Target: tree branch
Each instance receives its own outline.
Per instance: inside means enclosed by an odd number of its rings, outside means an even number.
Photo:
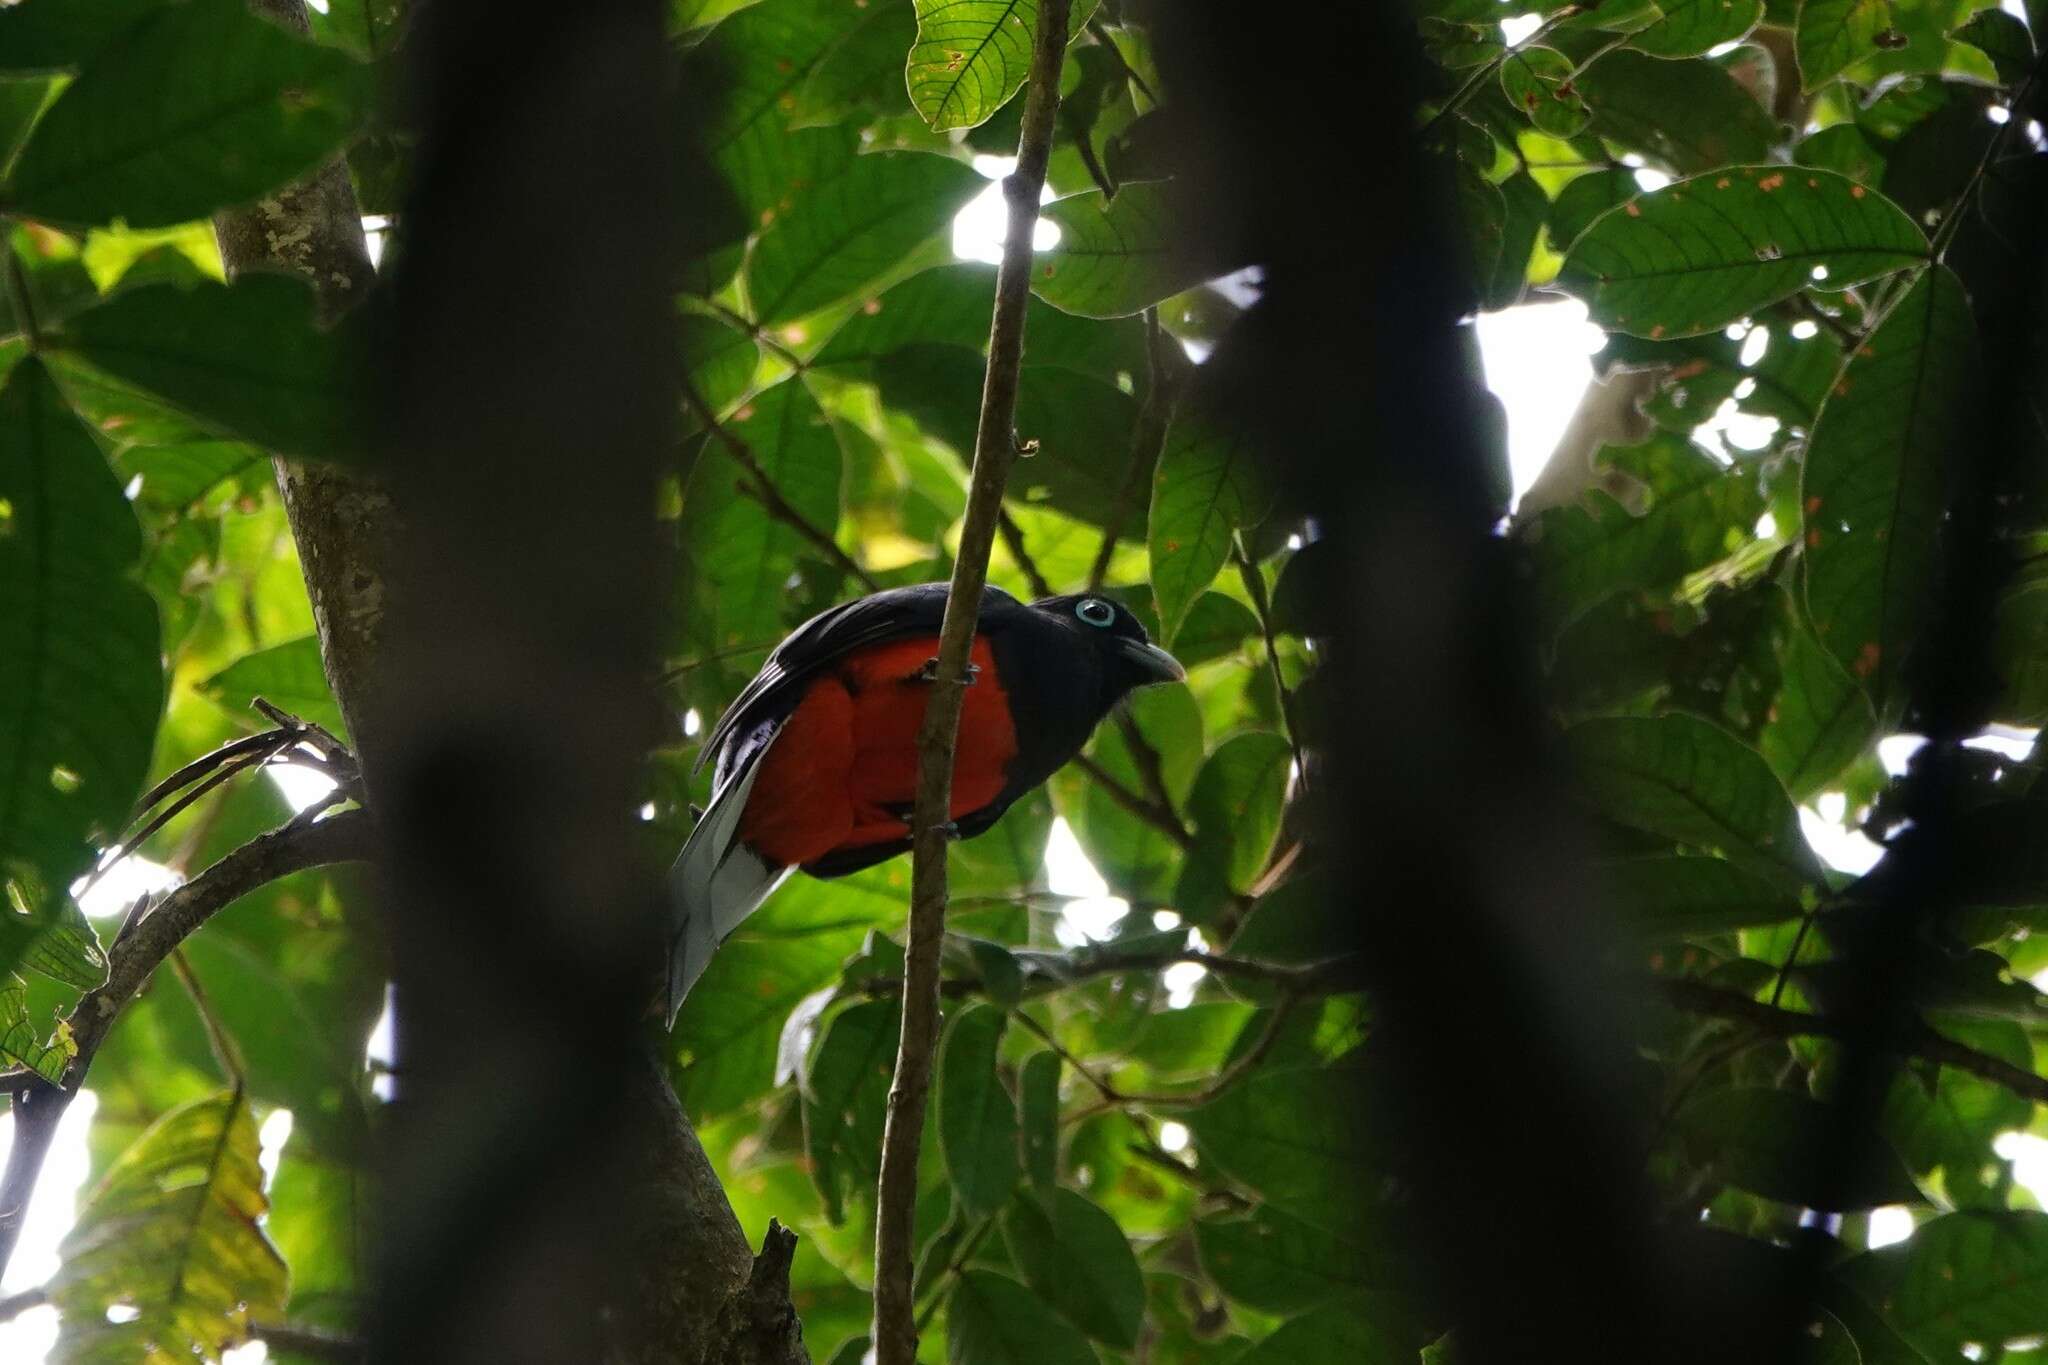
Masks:
[[[12,1257],[41,1168],[61,1117],[83,1084],[91,1063],[126,1003],[190,934],[219,910],[252,891],[288,875],[314,867],[368,858],[372,850],[373,826],[366,812],[356,809],[310,825],[289,824],[231,851],[201,874],[168,894],[110,949],[108,979],[80,1000],[67,1018],[77,1050],[61,1087],[53,1087],[29,1073],[11,1073],[7,1079],[15,1121],[15,1135],[0,1183],[0,1274]]]
[[[700,395],[686,382],[682,389],[685,406],[747,475],[749,480],[746,490],[759,501],[770,516],[792,527],[839,569],[860,583],[870,592],[879,591],[882,585],[839,546],[832,536],[813,523],[783,497],[749,446],[721,422]]]
[[[919,1153],[939,1018],[939,956],[948,896],[947,869],[952,772],[969,655],[1007,478],[1017,455],[1014,418],[1023,352],[1032,242],[1055,127],[1070,8],[1069,0],[1044,0],[1039,9],[1016,169],[1003,181],[1009,219],[994,301],[990,342],[967,509],[943,620],[936,673],[919,736],[919,774],[914,820],[913,877],[900,1040],[887,1107],[878,1193],[874,1338],[879,1365],[915,1365],[917,1340],[913,1283],[913,1227]]]
[[[1711,987],[1687,978],[1656,978],[1653,988],[1673,1007],[1688,1013],[1730,1019],[1773,1037],[1823,1037],[1837,1040],[1862,1039],[1863,1034],[1849,1023],[1823,1015],[1802,1013],[1759,1002],[1748,996]],[[1899,1055],[1937,1063],[1984,1078],[2036,1103],[2048,1104],[2048,1078],[1960,1044],[1923,1023],[1899,1047]]]
[[[1097,591],[1106,579],[1116,547],[1125,529],[1147,498],[1179,392],[1192,366],[1175,340],[1160,325],[1156,306],[1143,311],[1147,330],[1148,373],[1145,395],[1133,430],[1129,462],[1087,580],[1087,591]]]
[[[322,1362],[341,1362],[349,1365],[368,1360],[367,1346],[358,1339],[313,1326],[283,1323],[253,1323],[248,1330],[251,1338],[265,1343],[276,1352],[284,1352]]]

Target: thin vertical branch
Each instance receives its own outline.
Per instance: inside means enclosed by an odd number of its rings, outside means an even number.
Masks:
[[[1261,629],[1265,657],[1276,692],[1276,702],[1293,761],[1297,782],[1306,784],[1308,772],[1296,720],[1294,696],[1286,681],[1281,664],[1271,602],[1260,568],[1246,548],[1241,534],[1233,534],[1232,553]]]
[[[1007,478],[1017,454],[1014,420],[1023,348],[1033,237],[1055,127],[1070,0],[1045,0],[1040,6],[1016,168],[1003,182],[1009,220],[997,284],[969,499],[943,620],[936,673],[919,736],[920,763],[914,820],[913,880],[900,1040],[888,1102],[878,1193],[874,1338],[879,1365],[914,1365],[917,1339],[913,1285],[913,1231],[919,1150],[939,1020],[939,951],[948,896],[947,865],[952,771],[969,654]]]

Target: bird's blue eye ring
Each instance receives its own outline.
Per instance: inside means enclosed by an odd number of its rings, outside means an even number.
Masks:
[[[1078,602],[1075,607],[1075,615],[1084,623],[1100,628],[1106,628],[1113,624],[1115,617],[1114,609],[1110,604],[1099,599],[1088,598]]]

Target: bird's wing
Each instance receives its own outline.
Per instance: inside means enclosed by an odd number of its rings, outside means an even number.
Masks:
[[[949,585],[929,583],[886,590],[828,609],[797,628],[768,657],[757,675],[730,705],[708,735],[697,760],[700,767],[709,755],[721,754],[730,740],[769,719],[779,720],[799,701],[803,689],[818,669],[863,647],[920,635],[936,635],[941,629]],[[1028,610],[1016,599],[997,587],[984,588],[981,610],[982,627],[999,627],[1012,613]],[[732,767],[721,757],[721,776]]]

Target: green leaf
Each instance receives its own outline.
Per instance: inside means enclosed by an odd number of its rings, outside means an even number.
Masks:
[[[1662,853],[1596,863],[1597,876],[1607,886],[1620,910],[1628,934],[1655,941],[1724,933],[1735,929],[1782,923],[1802,914],[1801,901],[1779,885],[1723,859]]]
[[[986,1270],[963,1270],[947,1300],[947,1365],[1100,1365],[1097,1354],[1080,1333],[1062,1321],[1048,1317],[1043,1302],[1017,1281]]]
[[[1959,422],[1974,398],[1978,365],[1974,324],[1963,288],[1951,271],[1938,266],[1926,272],[1849,359],[1809,438],[1801,489],[1804,536],[1803,573],[1806,607],[1822,645],[1871,693],[1880,717],[1897,715],[1906,657],[1923,632],[1933,606],[1937,540],[1944,517],[1948,463]]]
[[[0,71],[33,72],[77,68],[147,16],[163,5],[163,0],[27,0],[0,10]]]
[[[124,220],[130,227],[158,227],[197,219],[291,182],[337,150],[359,126],[371,94],[372,71],[339,51],[311,44],[250,13],[243,0],[191,0],[162,7],[95,55],[48,111],[15,164],[0,203],[25,215],[54,222],[88,225]]]
[[[773,1089],[778,1041],[785,1018],[806,996],[832,983],[842,962],[858,947],[861,931],[851,930],[790,936],[760,932],[726,941],[686,1001],[672,1034],[679,1049],[678,1094],[694,1121],[733,1111]]]
[[[851,297],[898,267],[915,247],[938,234],[985,182],[969,167],[953,159],[912,152],[881,152],[851,157],[830,176],[804,186],[778,210],[756,242],[747,264],[747,284],[756,319],[766,326],[789,321]]]
[[[1404,1310],[1390,1295],[1373,1297],[1322,1307],[1289,1321],[1247,1353],[1237,1358],[1237,1365],[1413,1365],[1421,1343]]]
[[[1218,403],[1208,396],[1214,389],[1197,379],[1196,391],[1185,398],[1173,415],[1154,475],[1147,538],[1163,643],[1173,644],[1190,611],[1228,559],[1236,533],[1262,519],[1272,502],[1272,490],[1259,463],[1258,445],[1230,426]]]
[[[2033,1114],[2033,1102],[1992,1081],[1949,1067],[1914,1063],[1895,1076],[1881,1118],[1882,1129],[1913,1173],[1922,1174],[1944,1169],[1943,1187],[1951,1202],[1982,1204],[1991,1199],[2002,1205],[2005,1195],[1996,1182],[1983,1179],[1987,1168],[2003,1169],[1991,1144],[2005,1130],[2025,1130]],[[2033,1050],[2023,1027],[2010,1021],[1989,1020],[1944,1026],[1959,1042],[2025,1071],[2033,1069]]]
[[[1126,1350],[1135,1347],[1144,1312],[1144,1286],[1137,1260],[1118,1222],[1096,1204],[1072,1190],[1058,1188],[1044,1205],[1030,1199],[1013,1200],[1003,1217],[1004,1238],[1027,1284],[1041,1299],[1092,1338]]]
[[[49,1290],[64,1319],[57,1359],[75,1363],[157,1361],[213,1355],[246,1339],[249,1322],[279,1320],[287,1293],[287,1268],[260,1225],[268,1206],[263,1187],[257,1127],[246,1098],[238,1090],[198,1101],[165,1115],[122,1154],[86,1202],[61,1248],[62,1262]],[[107,1311],[118,1304],[133,1310],[132,1318],[112,1323]]]
[[[1195,840],[1185,862],[1176,897],[1176,908],[1196,923],[1215,917],[1229,902],[1231,892],[1245,893],[1263,872],[1279,830],[1292,761],[1290,746],[1282,736],[1268,731],[1248,731],[1233,736],[1208,756],[1186,805]]]
[[[1550,202],[1535,179],[1527,172],[1517,172],[1499,184],[1504,206],[1501,249],[1483,295],[1482,308],[1499,311],[1520,301],[1526,281],[1531,255],[1550,208]]]
[[[259,696],[298,717],[323,725],[339,737],[346,737],[344,721],[327,682],[317,637],[308,636],[247,654],[197,687],[236,717],[255,727],[259,721],[249,703]]]
[[[1019,91],[1028,77],[1040,10],[1036,0],[915,0],[917,33],[908,55],[905,77],[913,107],[934,131],[973,127],[987,120]],[[1095,8],[1095,0],[1073,0],[1069,13],[1069,40],[1084,27]]]
[[[1766,161],[1778,140],[1777,124],[1752,93],[1717,63],[1702,59],[1666,61],[1621,48],[1602,57],[1578,78],[1579,89],[1595,115],[1590,131],[1600,138],[1639,153],[1683,175],[1727,165]]]
[[[1821,790],[1867,750],[1878,736],[1878,722],[1867,694],[1818,641],[1802,619],[1793,618],[1779,645],[1780,687],[1758,739],[1759,749],[1794,800],[1805,800]]]
[[[93,989],[107,980],[108,961],[94,928],[74,901],[66,897],[57,907],[54,922],[42,927],[9,925],[8,943],[22,941],[20,928],[27,927],[26,947],[19,952],[18,964],[83,991]],[[12,946],[0,951],[0,955],[13,955]]]
[[[1571,139],[1584,130],[1592,116],[1573,78],[1577,64],[1556,49],[1538,45],[1511,50],[1500,68],[1500,81],[1507,101],[1528,118],[1538,131],[1559,139]]]
[[[1545,509],[1520,533],[1534,576],[1540,619],[1547,634],[1554,634],[1618,591],[1673,587],[1685,576],[1716,561],[1747,539],[1763,506],[1752,471],[1724,466],[1687,438],[1665,432],[1636,447],[1604,447],[1599,462],[1629,486],[1636,506],[1625,506],[1601,487],[1588,491],[1577,504]]]
[[[2048,575],[2036,567],[2031,571],[2022,571],[1997,604],[1994,649],[1997,668],[2003,687],[1996,718],[2009,724],[2035,726],[2048,719]]]
[[[1059,1055],[1048,1050],[1031,1054],[1020,1069],[1018,1106],[1022,1167],[1034,1193],[1042,1201],[1051,1201],[1057,1189],[1060,1109],[1059,1088],[1061,1065]]]
[[[1055,790],[1056,803],[1090,858],[1116,895],[1138,900],[1163,900],[1171,895],[1181,864],[1181,849],[1167,836],[1133,814],[1085,776],[1074,774]],[[1185,800],[1203,760],[1202,716],[1190,688],[1166,686],[1142,689],[1127,705],[1147,744],[1160,754],[1166,788],[1177,803]],[[1120,725],[1099,726],[1087,752],[1130,790],[1143,791],[1146,786]]]
[[[1550,242],[1559,250],[1566,250],[1589,225],[1608,211],[1636,197],[1642,191],[1633,171],[1626,168],[1609,168],[1576,176],[1560,192],[1549,208],[1548,225]]]
[[[0,1059],[33,1071],[53,1086],[61,1083],[75,1048],[68,1049],[60,1044],[44,1045],[43,1034],[31,1021],[26,989],[19,978],[10,978],[5,986],[0,988]]]
[[[1191,265],[1177,248],[1169,225],[1174,208],[1164,183],[1144,182],[1124,186],[1106,205],[1099,190],[1059,199],[1045,206],[1041,216],[1059,226],[1062,236],[1053,248],[1036,254],[1032,274],[1033,292],[1065,312],[1100,318],[1127,316],[1200,282],[1205,272]]]
[[[813,359],[813,367],[870,368],[886,357],[913,346],[941,344],[970,350],[979,360],[989,339],[996,267],[972,261],[926,270],[894,286],[851,315]],[[1114,384],[1122,376],[1142,375],[1146,365],[1144,330],[1136,319],[1098,320],[1074,316],[1033,297],[1027,302],[1027,366],[1069,370]]]
[[[1607,819],[1681,843],[1719,852],[1747,868],[1795,889],[1820,880],[1820,866],[1800,833],[1796,811],[1762,756],[1716,725],[1682,712],[1654,717],[1605,717],[1584,721],[1568,730],[1565,737],[1585,796]]]
[[[1202,1266],[1226,1297],[1264,1312],[1279,1314],[1302,1312],[1360,1290],[1376,1272],[1385,1270],[1350,1236],[1359,1230],[1357,1225],[1338,1231],[1325,1230],[1269,1207],[1260,1207],[1244,1218],[1200,1218],[1193,1228]]]
[[[1599,325],[1646,337],[1687,336],[1716,331],[1816,282],[1837,290],[1912,266],[1926,257],[1926,238],[1907,216],[1882,196],[1833,171],[1768,164],[1726,167],[1645,194],[1598,219],[1574,242],[1558,277],[1561,284],[1583,298]]]
[[[1954,38],[1979,49],[1992,59],[2001,80],[2009,86],[2018,87],[2024,83],[2033,64],[2035,53],[2035,41],[2025,23],[2004,9],[1982,9],[1953,34]]]
[[[867,6],[844,36],[822,55],[795,94],[791,122],[800,128],[837,124],[857,112],[896,113],[908,107],[903,75],[903,55],[916,39],[917,15],[912,6],[894,2]]]
[[[1356,1196],[1363,1180],[1367,1142],[1364,1116],[1356,1105],[1332,1101],[1343,1085],[1352,1083],[1341,1074],[1319,1068],[1293,1068],[1256,1073],[1185,1116],[1202,1160],[1260,1195],[1270,1205],[1318,1227],[1341,1233],[1356,1225]]]
[[[155,605],[130,576],[141,542],[135,516],[89,431],[73,415],[39,360],[31,357],[15,366],[0,393],[0,897],[11,903],[0,945],[0,971],[37,935],[52,927],[67,888],[90,862],[93,846],[111,841],[124,826],[148,767],[164,688]]]
[[[66,322],[56,346],[103,373],[155,397],[207,427],[284,454],[336,457],[357,448],[349,332],[326,331],[315,324],[313,291],[297,277],[259,272],[245,275],[232,285],[205,283],[189,288],[158,284],[125,291]]]
[[[978,1004],[957,1015],[946,1033],[937,1065],[937,1123],[939,1144],[954,1191],[964,1209],[975,1215],[995,1214],[1007,1202],[1020,1174],[1016,1108],[997,1071],[997,1053],[1006,1020],[1003,1010]]]
[[[2031,1211],[1962,1211],[1948,1214],[1919,1226],[1909,1240],[1855,1257],[1838,1268],[1839,1278],[1880,1312],[1886,1321],[1912,1341],[1950,1360],[1965,1342],[1996,1342],[2048,1333],[2048,1214]]]
[[[686,621],[693,641],[705,654],[780,637],[786,632],[787,584],[796,570],[799,554],[817,554],[798,530],[774,518],[741,486],[745,475],[716,442],[708,442],[699,455],[686,492],[680,531],[690,577]],[[842,463],[839,444],[806,384],[798,378],[771,388],[740,409],[725,426],[745,444],[782,497],[815,527],[832,534],[839,522]]]
[[[1631,34],[1628,45],[1651,56],[1671,59],[1703,56],[1712,49],[1746,36],[1763,18],[1764,0],[1660,0],[1663,18]]]
[[[1920,1194],[1893,1149],[1873,1133],[1855,1135],[1859,1140],[1845,1144],[1838,1136],[1839,1121],[1831,1107],[1800,1093],[1755,1086],[1710,1091],[1687,1104],[1674,1119],[1674,1127],[1732,1184],[1765,1197],[1827,1211],[1861,1209],[1887,1204],[1923,1202]]]
[[[1940,71],[1949,47],[1945,35],[1977,0],[1802,0],[1795,34],[1799,73],[1805,90],[1814,91],[1852,68],[1858,80],[1898,71]]]
[[[878,1175],[887,1101],[900,1029],[900,1006],[893,1000],[873,1000],[854,1005],[832,1018],[804,1072],[801,1090],[804,1151],[828,1218],[835,1226],[843,1221],[845,1194],[870,1189]]]

